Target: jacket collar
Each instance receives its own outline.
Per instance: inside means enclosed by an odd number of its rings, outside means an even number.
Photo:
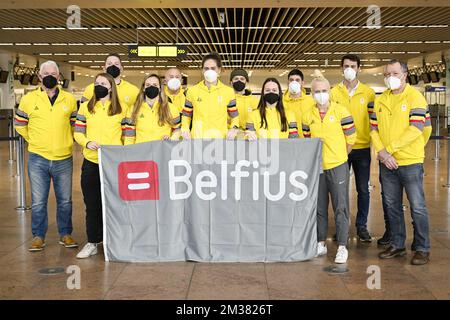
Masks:
[[[224,87],[224,84],[218,79],[217,85],[211,85],[210,89],[209,90],[205,83],[205,80],[202,80],[199,84],[199,86],[202,90],[207,91],[214,91],[223,87]]]
[[[178,93],[179,94],[174,95],[170,93],[168,87],[166,86],[164,86],[164,91],[165,95],[169,97],[170,96],[172,97],[184,95],[184,90],[181,86]]]
[[[332,101],[331,100],[328,108],[327,113],[331,112],[335,109],[336,105],[336,102]],[[316,113],[318,117],[319,115],[319,110],[317,106],[317,104],[315,104],[313,109],[315,114]]]
[[[411,87],[410,84],[406,83],[405,87],[402,93],[398,94],[400,95],[404,95],[406,94],[410,91]],[[387,90],[390,95],[394,95],[393,91],[390,89]]]
[[[46,99],[50,102],[49,97],[44,89],[41,88],[43,87],[38,87],[36,90],[38,94],[42,99]],[[57,98],[55,102],[55,103],[60,101],[64,99],[65,97],[64,92],[61,87],[60,85],[57,86],[58,94]]]
[[[353,95],[353,96],[357,96],[355,95],[362,93],[363,85],[363,83],[362,82],[358,80],[358,83],[355,91]],[[337,85],[339,89],[343,92],[345,92],[349,97],[349,92],[343,81]]]
[[[252,95],[252,91],[249,89],[245,89],[243,94],[236,93],[236,96],[250,96]]]
[[[305,88],[302,87],[301,91],[302,93],[300,97],[298,98],[292,98],[289,93],[289,90],[286,90],[284,94],[284,99],[287,101],[298,101],[304,99],[306,95],[306,91]]]

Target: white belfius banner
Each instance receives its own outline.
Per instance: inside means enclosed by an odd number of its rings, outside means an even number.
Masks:
[[[104,226],[105,260],[145,262],[149,261],[298,261],[313,258],[316,252],[316,217],[318,182],[321,169],[321,142],[317,139],[289,139],[284,140],[230,141],[225,140],[157,141],[128,146],[103,146],[100,153]]]

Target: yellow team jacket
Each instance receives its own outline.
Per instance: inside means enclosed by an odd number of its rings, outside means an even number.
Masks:
[[[87,142],[94,141],[101,145],[123,145],[122,138],[126,123],[126,115],[128,110],[128,106],[122,104],[122,112],[113,116],[109,116],[108,112],[111,101],[107,101],[104,106],[99,100],[94,107],[94,112],[90,113],[87,108],[88,102],[82,103],[78,112],[76,120],[74,137],[77,143],[83,147],[83,154],[86,159],[94,163],[98,163],[98,154],[97,150],[91,150],[86,148]]]
[[[321,138],[323,145],[323,169],[328,170],[343,164],[348,161],[347,144],[352,145],[356,142],[356,130],[352,116],[346,108],[332,101],[323,120],[321,119],[318,108],[314,107],[303,115],[302,128],[304,137]]]
[[[210,89],[205,85],[204,81],[199,82],[198,84],[188,89],[185,105],[182,112],[182,132],[188,131],[192,120],[192,127],[191,134],[192,138],[225,138],[228,130],[228,118],[230,118],[231,127],[239,127],[239,119],[234,90],[230,87],[225,85],[219,80],[216,86],[212,85]]]
[[[248,121],[246,125],[246,131],[255,131],[258,138],[269,139],[276,139],[297,138],[299,137],[298,132],[298,127],[296,122],[294,113],[290,110],[286,110],[286,116],[288,123],[287,131],[281,131],[281,121],[279,113],[275,107],[266,107],[266,111],[267,129],[261,126],[261,116],[259,110],[257,109],[252,112],[248,118]]]
[[[180,88],[179,93],[175,95],[170,94],[169,90],[168,89],[166,85],[164,88],[164,92],[168,99],[169,103],[174,105],[178,110],[181,115],[183,108],[185,104],[186,95],[186,91],[182,88]]]
[[[122,79],[121,78],[121,82],[117,85],[116,84],[119,99],[121,103],[123,103],[129,106],[133,106],[136,100],[140,90],[134,85]],[[89,101],[92,97],[94,93],[94,83],[87,86],[83,94],[83,100],[87,100]]]
[[[253,110],[257,109],[259,102],[259,98],[252,95],[250,91],[246,89],[246,93],[242,95],[243,94],[236,94],[236,104],[239,116],[239,128],[245,131],[248,118],[253,111]],[[229,128],[233,127],[232,126],[230,121]]]
[[[312,108],[315,107],[315,103],[314,99],[310,96],[306,95],[306,91],[302,88],[302,95],[298,98],[294,98],[290,97],[289,90],[286,90],[283,96],[283,103],[286,110],[290,110],[294,113],[297,124],[300,126],[302,122],[302,118],[303,114]],[[303,132],[299,129],[299,136],[303,138]]]
[[[350,98],[347,87],[342,83],[335,86],[331,91],[331,100],[347,108],[354,120],[357,134],[356,141],[352,149],[361,149],[370,148],[370,130],[369,115],[373,110],[375,95],[374,90],[360,81],[353,96]]]
[[[404,91],[400,94],[394,95],[391,90],[387,90],[375,100],[374,111],[370,116],[371,134],[373,144],[377,152],[386,149],[396,160],[399,166],[409,165],[419,163],[423,163],[425,154],[424,147],[431,133],[431,125],[426,100],[419,91],[407,84]]]
[[[178,107],[172,103],[168,103],[172,119],[170,124],[166,123],[162,126],[159,125],[158,108],[159,110],[159,102],[157,102],[151,107],[144,101],[141,105],[135,124],[133,124],[131,119],[133,110],[131,107],[128,111],[124,132],[124,144],[126,145],[151,141],[162,140],[165,135],[170,137],[175,130],[179,130],[181,126],[181,118]]]
[[[66,159],[72,156],[73,138],[73,126],[75,122],[77,111],[76,97],[58,87],[59,93],[56,100],[52,106],[46,92],[40,88],[28,93],[21,99],[18,110],[16,111],[14,123],[17,131],[28,143],[28,150],[49,160],[61,160]]]

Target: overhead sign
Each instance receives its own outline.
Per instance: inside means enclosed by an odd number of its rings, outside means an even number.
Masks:
[[[129,58],[139,58],[158,57],[171,58],[169,57],[178,58],[186,58],[187,54],[187,46],[168,46],[146,45],[128,45],[128,54]]]

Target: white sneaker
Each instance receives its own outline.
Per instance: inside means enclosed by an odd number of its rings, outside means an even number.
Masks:
[[[335,259],[335,263],[339,264],[343,264],[347,262],[348,256],[348,251],[345,246],[339,246],[338,249]]]
[[[326,245],[320,242],[318,242],[317,249],[317,253],[316,257],[323,256],[321,255],[326,255],[327,253],[327,249]]]
[[[87,243],[83,248],[77,255],[76,258],[81,259],[87,258],[98,253],[97,246],[97,244],[91,243]]]

